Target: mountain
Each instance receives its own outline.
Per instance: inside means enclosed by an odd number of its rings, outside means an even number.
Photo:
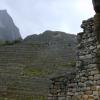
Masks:
[[[1,100],[2,100],[5,98],[10,98],[7,100],[48,100],[46,99],[42,99],[45,98],[47,96],[48,92],[49,83],[50,81],[49,80],[52,76],[61,75],[67,71],[71,68],[74,68],[75,64],[75,59],[76,43],[77,45],[76,39],[76,35],[68,34],[63,32],[55,31],[45,31],[44,33],[37,35],[32,35],[27,37],[22,41],[18,43],[11,45],[12,44],[2,45],[0,47],[0,96]]]
[[[68,66],[67,64],[71,62],[74,62],[75,57],[76,55],[75,56],[76,44],[76,35],[64,33],[65,32],[53,31],[45,31],[45,32],[39,35],[32,35],[25,38],[23,42],[24,43],[32,44],[34,47],[34,44],[38,44],[40,47],[37,48],[42,48],[44,47],[43,51],[41,51],[41,53],[37,59],[37,63],[39,60],[42,64],[44,61],[44,66],[49,67],[49,66],[53,67],[60,67],[64,66],[62,67],[66,66],[64,67]],[[52,63],[52,66],[51,65]]]
[[[0,41],[11,41],[20,40],[21,38],[21,36],[19,30],[15,25],[11,17],[7,12],[6,10],[0,10]]]

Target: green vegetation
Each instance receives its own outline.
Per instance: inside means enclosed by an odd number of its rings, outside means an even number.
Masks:
[[[4,45],[5,43],[5,41],[0,41],[0,45]]]
[[[47,97],[43,96],[26,96],[22,95],[24,96],[20,96],[8,97],[0,97],[0,100],[47,100]]]
[[[45,77],[56,72],[57,71],[65,69],[71,68],[75,67],[76,62],[75,61],[71,61],[69,62],[65,62],[67,63],[60,64],[60,62],[56,64],[56,67],[55,65],[50,67],[45,67],[47,66],[43,67],[45,66],[41,67],[25,67],[23,71],[24,71],[24,75],[32,76],[36,77],[35,76],[41,77]],[[46,65],[47,65],[47,64],[46,63]],[[59,65],[60,65],[60,66],[59,67]],[[67,70],[65,70],[65,71],[66,71]]]
[[[24,69],[24,74],[29,76],[33,76],[44,77],[48,75],[53,73],[55,71],[50,69],[50,68],[45,69],[43,68],[28,68],[28,67]]]
[[[13,45],[17,43],[20,43],[22,41],[20,40],[16,40],[14,41],[0,41],[0,46],[9,45]]]

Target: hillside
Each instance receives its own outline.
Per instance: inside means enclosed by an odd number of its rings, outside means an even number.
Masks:
[[[21,36],[19,30],[15,25],[11,17],[7,12],[6,10],[0,10],[0,41],[9,41],[20,40],[21,38]]]
[[[0,95],[2,99],[2,97],[13,98],[18,98],[13,100],[34,100],[32,99],[26,99],[27,97],[32,98],[33,96],[37,96],[33,98],[37,98],[42,95],[43,97],[47,95],[48,92],[49,78],[56,75],[61,74],[65,72],[70,68],[72,68],[75,64],[76,37],[75,35],[67,34],[63,32],[54,31],[56,32],[50,31],[45,31],[45,32],[39,35],[33,35],[29,36],[26,38],[20,43],[15,44],[11,45],[4,45],[0,46],[0,90]],[[39,99],[33,99],[36,100],[41,100]],[[24,96],[24,97],[22,96],[23,94]],[[15,96],[18,95],[17,97]],[[20,98],[22,99],[17,99]]]

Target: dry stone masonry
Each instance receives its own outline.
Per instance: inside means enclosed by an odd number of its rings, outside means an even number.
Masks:
[[[66,75],[57,77],[56,78],[52,78],[51,81],[52,82],[50,86],[50,93],[48,97],[48,100],[100,100],[100,15],[98,14],[96,14],[94,18],[91,18],[87,20],[83,21],[82,25],[80,26],[83,28],[83,32],[79,33],[77,36],[78,43],[77,50],[77,56],[76,69],[73,71],[68,72],[70,73],[66,73]]]

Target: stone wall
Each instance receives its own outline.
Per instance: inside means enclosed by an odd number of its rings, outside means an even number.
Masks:
[[[100,100],[100,66],[100,51],[99,46],[100,48],[99,41],[99,35],[95,33],[99,33],[99,29],[98,30],[97,26],[99,27],[98,22],[99,19],[96,15],[93,20],[93,18],[90,18],[90,19],[83,21],[83,22],[81,26],[83,28],[83,32],[79,33],[77,36],[78,43],[77,50],[77,56],[76,69],[73,73],[73,71],[70,71],[70,73],[66,73],[66,75],[60,77],[54,78],[51,79],[52,83],[52,85],[50,87],[50,93],[48,97],[48,100]],[[94,24],[94,22],[98,24],[97,25],[96,27]]]

